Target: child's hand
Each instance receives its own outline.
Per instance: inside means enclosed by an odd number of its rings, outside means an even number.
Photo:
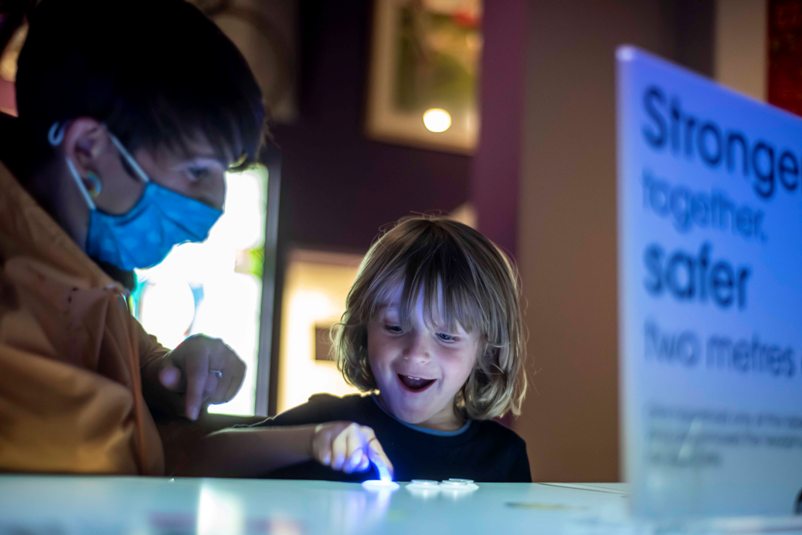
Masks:
[[[315,428],[312,440],[312,453],[314,458],[322,464],[347,473],[366,470],[372,461],[387,467],[388,471],[392,476],[393,468],[383,449],[371,428],[346,421],[338,421],[318,424]]]

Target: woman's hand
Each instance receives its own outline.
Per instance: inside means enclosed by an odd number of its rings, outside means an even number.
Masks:
[[[387,457],[373,430],[369,427],[346,421],[319,423],[314,429],[311,446],[313,458],[322,464],[336,470],[348,473],[367,470],[371,462],[377,465],[380,473],[384,472],[392,476],[393,471],[392,464]]]
[[[243,382],[246,366],[233,350],[220,340],[202,335],[194,335],[186,339],[178,346],[160,359],[151,363],[143,372],[143,382],[149,404],[155,401],[161,409],[174,414],[183,415],[192,420],[196,420],[204,406],[210,403],[223,403],[234,397]]]

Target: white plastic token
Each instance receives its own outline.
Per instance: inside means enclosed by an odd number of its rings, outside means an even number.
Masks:
[[[456,478],[452,478],[452,479],[441,481],[439,485],[440,489],[445,490],[461,492],[476,491],[479,487],[472,480],[468,480]]]
[[[440,487],[438,482],[434,480],[429,480],[415,479],[406,485],[406,489],[414,495],[424,498],[429,498],[438,494],[440,490]]]
[[[386,480],[367,480],[362,483],[363,488],[370,490],[376,491],[391,490],[395,490],[399,488],[398,484],[392,481]]]
[[[437,489],[439,485],[438,481],[433,480],[417,479],[413,479],[408,486],[424,489],[424,488],[431,489]]]
[[[440,491],[440,486],[438,482],[434,480],[413,480],[408,484],[406,486],[406,490],[416,497],[425,500],[432,499],[439,495]]]

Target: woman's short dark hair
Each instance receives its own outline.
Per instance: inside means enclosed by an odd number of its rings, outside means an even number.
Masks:
[[[260,90],[243,56],[218,27],[194,6],[182,0],[42,0],[31,15],[28,36],[19,57],[16,87],[19,118],[37,157],[47,159],[50,149],[47,143],[47,133],[52,124],[80,117],[90,117],[104,123],[133,151],[141,147],[187,152],[192,142],[207,141],[228,162],[244,156],[246,161],[255,161],[262,141],[265,114]]]

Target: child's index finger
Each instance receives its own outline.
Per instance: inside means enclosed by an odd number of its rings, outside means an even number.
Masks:
[[[381,462],[373,460],[375,464],[379,473],[379,479],[382,481],[392,481],[392,476],[387,466]]]
[[[392,481],[393,479],[394,471],[393,466],[383,449],[377,437],[374,435],[372,430],[369,430],[371,438],[366,442],[365,447],[369,459],[376,467],[381,481]]]

